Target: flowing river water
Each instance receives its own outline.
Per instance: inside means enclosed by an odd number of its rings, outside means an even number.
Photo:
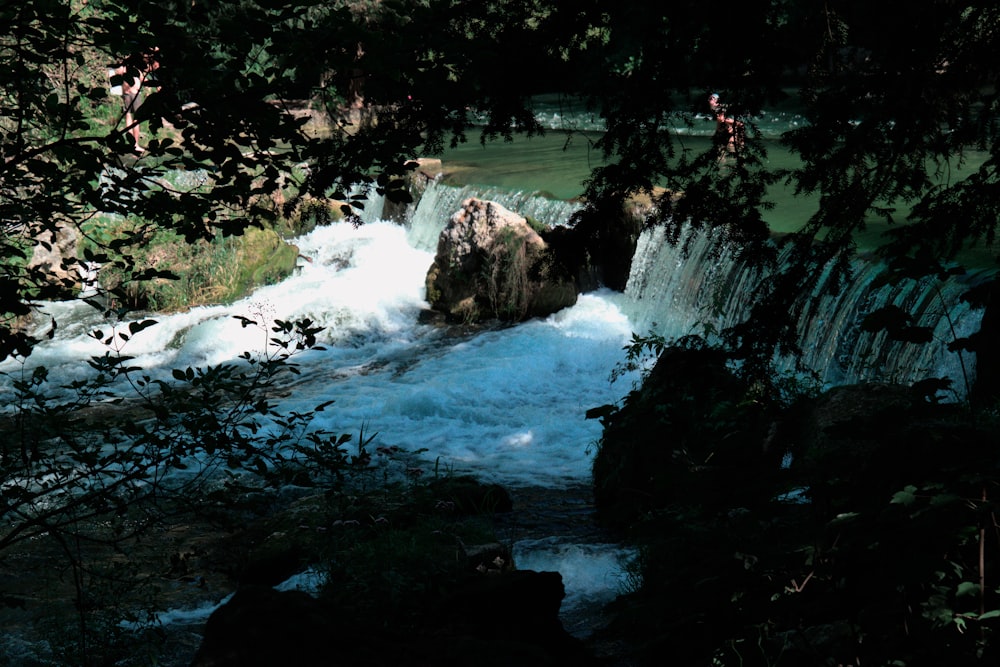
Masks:
[[[598,161],[584,133],[596,130],[584,114],[573,118],[580,132],[567,147],[565,134],[493,146],[467,145],[444,154],[445,171],[454,170],[463,184],[432,183],[403,225],[379,220],[377,201],[368,209],[366,225],[332,224],[294,240],[304,258],[293,276],[231,305],[206,306],[156,318],[158,324],[133,336],[125,350],[147,373],[169,378],[171,369],[228,362],[263,345],[263,337],[232,317],[309,318],[322,327],[323,351],[310,351],[297,360],[303,373],[282,404],[284,410],[306,410],[332,399],[334,403],[317,416],[317,425],[338,432],[378,432],[377,445],[424,450],[426,467],[469,473],[510,487],[517,511],[504,527],[520,568],[561,571],[568,594],[563,609],[568,629],[582,635],[588,631],[596,608],[613,598],[627,580],[621,569],[627,550],[604,539],[590,522],[589,479],[594,444],[601,435],[599,422],[583,418],[589,408],[620,401],[638,378],[629,373],[612,383],[609,378],[632,334],[654,329],[668,337],[690,333],[704,313],[704,300],[717,297],[719,283],[738,297],[738,269],[681,257],[651,231],[641,240],[626,293],[601,290],[581,295],[576,305],[541,320],[459,334],[421,323],[420,312],[427,308],[423,286],[439,232],[466,196],[494,199],[517,212],[555,225],[567,221],[588,170]],[[817,313],[802,329],[815,348],[814,362],[829,385],[853,381],[875,371],[850,358],[862,345],[865,360],[885,341],[859,341],[857,321],[863,310],[887,299],[922,299],[870,290],[873,268],[846,298]],[[51,304],[48,312],[61,323],[55,339],[40,345],[28,362],[47,366],[60,380],[69,381],[90,372],[85,359],[105,351],[87,332],[105,325],[87,305]],[[906,359],[911,368],[940,368],[955,377],[960,373],[955,355],[937,348],[918,360]],[[975,329],[979,320],[950,295],[945,318],[965,333]],[[775,133],[797,121],[794,114],[779,113],[770,121]],[[198,622],[208,610],[185,615],[178,612],[167,621]],[[947,326],[935,303],[926,307],[936,326]],[[554,109],[545,110],[555,128],[569,122]],[[8,361],[0,366],[2,372],[15,375],[23,370]],[[707,248],[717,241],[707,237],[698,242]],[[876,371],[891,377],[903,368]],[[786,207],[789,220],[798,214]]]

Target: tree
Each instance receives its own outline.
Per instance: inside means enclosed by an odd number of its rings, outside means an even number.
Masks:
[[[612,160],[589,181],[589,216],[607,217],[602,201],[617,202],[636,192],[652,193],[660,204],[646,222],[666,225],[675,243],[683,241],[686,227],[717,229],[764,271],[748,318],[722,338],[738,369],[768,381],[735,403],[754,412],[731,423],[727,403],[717,400],[703,409],[690,398],[706,375],[667,373],[626,400],[623,410],[608,406],[597,413],[608,424],[594,470],[599,492],[610,492],[609,518],[633,501],[641,513],[629,526],[641,552],[635,568],[643,582],[629,603],[621,604],[622,628],[654,661],[668,650],[680,664],[941,664],[989,664],[995,660],[995,587],[989,582],[997,563],[993,498],[997,492],[995,394],[984,403],[992,412],[970,413],[961,406],[932,406],[919,391],[895,388],[911,402],[904,413],[890,403],[856,401],[870,412],[830,411],[841,421],[797,435],[780,430],[741,446],[740,439],[776,395],[769,365],[776,351],[796,351],[795,325],[829,268],[838,279],[827,286],[836,290],[849,275],[858,233],[884,224],[888,232],[880,248],[888,279],[909,280],[959,273],[965,250],[982,243],[992,250],[997,226],[997,65],[985,54],[996,49],[997,8],[986,3],[926,2],[917,17],[901,2],[872,6],[848,0],[815,6],[794,2],[750,3],[728,12],[675,2],[654,17],[629,3],[590,3],[587,18],[596,38],[578,49],[599,73],[589,94],[609,124],[601,143]],[[671,129],[691,121],[715,88],[747,126],[746,144],[719,169],[716,146],[691,151]],[[805,121],[780,139],[801,164],[778,172],[767,163],[768,142],[752,124],[759,111],[790,93],[798,98]],[[795,232],[772,239],[764,223],[770,185],[783,182],[818,205]],[[923,334],[901,312],[883,311],[865,322],[918,344]],[[637,484],[615,485],[627,463],[619,451],[639,462]],[[694,413],[712,415],[697,421],[694,440],[684,419]],[[980,361],[994,347],[980,332]],[[717,428],[725,445],[707,453],[691,446],[714,447]],[[773,448],[793,448],[782,466]],[[795,420],[807,412],[797,405],[783,419]],[[734,476],[734,484],[717,484],[719,474]],[[633,347],[656,344],[655,339],[638,339]]]
[[[17,325],[17,318],[27,316],[37,300],[70,297],[78,287],[75,274],[83,262],[120,262],[126,270],[132,267],[129,256],[114,252],[143,236],[150,227],[176,230],[189,240],[239,232],[269,214],[260,196],[277,188],[279,158],[269,152],[278,141],[291,146],[303,125],[254,89],[254,83],[269,73],[256,71],[264,36],[247,20],[252,38],[227,41],[209,33],[214,24],[187,3],[156,7],[151,3],[132,3],[127,7],[110,3],[41,2],[28,5],[8,3],[0,10],[9,29],[0,46],[0,76],[3,80],[2,170],[0,174],[0,215],[5,231],[2,247],[4,292],[0,356],[30,354],[32,340]],[[148,95],[135,114],[135,122],[148,124],[150,134],[163,128],[165,117],[183,127],[176,138],[152,139],[143,158],[133,159],[120,103],[109,95],[108,67],[152,47],[160,47],[161,66],[156,73],[159,90]],[[57,281],[45,267],[24,268],[35,243],[52,244],[59,233],[88,234],[87,223],[102,212],[135,217],[138,223],[131,237],[99,241],[106,251],[80,258],[68,257]],[[206,174],[203,186],[181,186],[165,176],[179,172]],[[164,33],[152,34],[153,10],[166,13],[175,10],[173,22],[158,21]],[[137,75],[135,60],[130,60],[126,77]],[[181,33],[187,20],[201,29]],[[133,276],[138,279],[155,277],[150,273]],[[285,147],[280,156],[284,160],[291,151]],[[214,90],[215,101],[204,97]]]
[[[108,619],[105,603],[93,590],[114,586],[115,612],[147,626],[152,608],[128,608],[135,590],[147,585],[151,575],[131,556],[150,531],[197,519],[210,520],[225,530],[251,514],[246,498],[269,498],[280,489],[321,487],[331,494],[340,491],[345,476],[368,465],[365,434],[348,449],[351,437],[313,428],[312,417],[330,402],[308,411],[283,413],[273,405],[273,391],[297,371],[293,356],[315,347],[318,330],[307,321],[265,323],[242,317],[242,325],[261,328],[263,345],[260,350],[244,352],[235,362],[202,368],[174,369],[172,379],[154,378],[133,364],[126,348],[132,337],[157,323],[148,319],[90,333],[107,347],[107,352],[88,361],[94,376],[56,386],[43,366],[14,379],[11,401],[15,411],[4,418],[5,438],[0,450],[0,558],[25,547],[44,541],[52,544],[70,573],[78,622],[73,663],[100,664],[123,647],[111,635],[127,634],[118,615]],[[0,600],[16,606],[21,600],[5,591]],[[128,565],[137,569],[123,576],[116,569]]]
[[[976,241],[992,242],[996,225],[995,104],[995,7],[934,1],[903,33],[892,29],[906,8],[895,2],[873,14],[859,2],[829,3],[819,15],[800,2],[760,0],[733,12],[708,12],[702,3],[680,2],[653,13],[641,3],[508,1],[473,7],[461,2],[306,2],[285,6],[250,2],[105,5],[50,2],[3,9],[10,31],[3,44],[4,146],[2,217],[8,230],[3,256],[23,257],[32,237],[50,242],[55,229],[80,228],[97,210],[125,213],[192,238],[236,233],[277,213],[268,194],[294,184],[290,197],[330,196],[357,204],[351,188],[369,186],[401,199],[407,159],[464,139],[477,121],[484,139],[541,131],[528,106],[531,93],[555,90],[590,100],[608,127],[597,143],[609,161],[592,172],[578,226],[595,235],[628,196],[653,192],[657,205],[648,223],[667,225],[677,241],[684,226],[721,227],[746,256],[774,272],[774,279],[762,282],[750,318],[728,334],[731,345],[747,360],[770,359],[775,349],[794,352],[794,321],[815,292],[820,267],[831,264],[846,274],[856,234],[877,221],[888,222],[892,236],[882,249],[889,263],[919,256],[924,273],[935,273]],[[139,109],[136,119],[155,133],[171,122],[180,132],[152,142],[148,157],[129,159],[120,114],[112,108],[108,124],[95,123],[92,111],[108,105],[104,67],[133,52],[158,47],[157,90]],[[709,91],[717,89],[747,126],[746,142],[720,178],[715,150],[695,151],[678,141],[673,128],[693,121]],[[778,171],[767,162],[769,145],[752,124],[755,113],[791,94],[799,96],[806,122],[781,139],[802,161],[798,168]],[[766,224],[770,188],[779,182],[820,202],[815,212],[776,246]],[[3,311],[19,317],[52,291],[44,276],[6,261]],[[964,160],[969,147],[984,151],[988,159],[966,176],[943,180],[935,177]],[[308,132],[302,112],[309,106],[328,115],[336,129],[322,135]],[[7,321],[2,353],[27,352],[31,343]],[[169,186],[163,176],[178,170],[206,175],[198,188]],[[308,164],[307,174],[295,183],[289,165]],[[362,101],[366,114],[344,114]]]
[[[404,200],[403,176],[412,157],[439,149],[447,141],[464,141],[475,110],[485,110],[484,138],[539,130],[525,103],[530,92],[522,77],[501,76],[511,62],[505,48],[535,10],[535,2],[509,2],[480,7],[451,2],[197,2],[81,2],[66,0],[2,6],[0,16],[9,31],[0,38],[0,132],[0,217],[6,233],[1,244],[0,357],[29,354],[33,340],[17,325],[41,299],[70,297],[77,289],[75,273],[83,262],[116,262],[136,280],[171,276],[137,269],[125,249],[152,229],[172,229],[188,240],[241,233],[248,225],[260,225],[307,196],[345,201],[348,213],[361,205],[367,188]],[[88,223],[100,214],[118,214],[138,221],[128,238],[90,239],[106,251],[68,260],[55,280],[50,269],[25,266],[36,243],[53,244],[58,233],[88,234]],[[135,54],[153,55],[160,65],[134,118],[150,137],[145,154],[133,156],[123,111],[108,94],[109,86],[141,73]],[[108,79],[107,68],[126,61],[126,74]],[[346,113],[363,98],[366,114]],[[313,114],[326,122],[319,130],[307,122]],[[526,50],[519,60],[532,62]]]

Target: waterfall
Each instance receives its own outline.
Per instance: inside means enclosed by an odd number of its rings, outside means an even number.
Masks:
[[[522,216],[531,218],[550,227],[565,224],[573,213],[580,208],[579,204],[545,197],[532,193],[469,185],[458,187],[432,182],[428,186],[416,206],[409,223],[408,239],[410,244],[417,249],[433,253],[437,248],[438,237],[453,214],[460,210],[465,199],[476,198],[495,202]]]
[[[691,246],[689,255],[685,256],[680,247],[669,244],[663,228],[657,227],[643,232],[638,241],[626,290],[628,314],[638,333],[652,332],[670,339],[697,332],[699,323],[705,322],[717,327],[736,324],[739,314],[716,302],[721,292],[714,286],[733,277],[727,269],[734,266],[735,261],[724,246],[721,251],[724,255],[714,262],[710,255],[716,245],[708,233]]]
[[[420,323],[419,312],[426,307],[422,285],[441,230],[467,197],[487,198],[548,225],[564,225],[579,205],[523,192],[430,183],[406,226],[380,221],[381,201],[369,201],[361,228],[339,223],[321,227],[295,240],[305,258],[294,275],[232,304],[197,307],[185,312],[156,315],[157,325],[131,336],[126,353],[151,376],[169,381],[172,369],[233,362],[242,350],[256,350],[263,339],[233,317],[263,315],[288,320],[306,317],[324,328],[320,348],[296,359],[303,372],[294,385],[274,399],[277,411],[304,413],[323,403],[312,425],[333,433],[356,432],[363,425],[378,433],[378,446],[416,452],[418,469],[430,475],[440,470],[468,473],[518,489],[537,487],[571,491],[589,482],[593,443],[602,435],[599,421],[584,418],[589,408],[621,401],[637,373],[612,386],[607,379],[632,331],[674,337],[695,331],[702,321],[717,329],[737,322],[759,275],[741,266],[734,251],[715,233],[693,238],[688,256],[665,241],[662,230],[648,230],[640,239],[625,295],[602,290],[581,296],[577,304],[547,318],[460,335]],[[803,318],[800,328],[808,362],[829,385],[877,377],[904,381],[921,378],[928,368],[961,382],[956,354],[946,351],[944,342],[952,338],[943,303],[959,337],[977,329],[980,316],[958,300],[964,284],[956,279],[941,286],[941,299],[932,284],[874,287],[879,264],[858,258],[854,283],[837,297],[825,298]],[[61,323],[51,340],[43,338],[27,363],[11,359],[0,363],[0,402],[13,405],[11,383],[39,364],[49,368],[55,384],[66,386],[91,374],[87,359],[106,350],[89,332],[110,326],[88,305],[51,302],[44,312]],[[579,535],[530,536],[514,544],[520,566],[566,572],[567,607],[609,597],[619,588],[614,573],[620,553],[615,545],[579,545]],[[938,345],[901,345],[859,330],[862,315],[888,302],[920,315],[920,325],[935,326]],[[374,462],[388,469],[392,461]]]
[[[978,330],[983,311],[973,309],[960,297],[981,274],[952,278],[942,283],[932,276],[921,280],[904,280],[897,284],[881,284],[878,279],[885,269],[884,263],[862,257],[854,262],[854,280],[839,295],[824,297],[813,311],[806,313],[799,325],[799,333],[809,367],[821,372],[825,384],[833,385],[864,381],[887,381],[909,383],[930,377],[950,377],[957,396],[962,397],[966,394],[965,381],[972,382],[975,361],[972,353],[948,351],[947,344],[957,338],[966,337]],[[861,329],[861,320],[870,313],[885,306],[895,306],[914,316],[916,326],[931,328],[932,342],[923,345],[891,340],[886,332],[866,332]]]
[[[980,275],[954,277],[943,283],[931,277],[921,281],[906,280],[894,285],[881,283],[878,279],[885,265],[871,258],[858,257],[853,261],[853,278],[837,295],[824,294],[809,305],[797,326],[803,365],[816,373],[824,387],[867,381],[911,383],[930,377],[950,377],[957,397],[965,396],[966,374],[970,383],[974,373],[974,355],[947,350],[948,342],[977,332],[982,314],[959,298]],[[688,236],[687,252],[667,241],[662,227],[644,231],[638,242],[626,291],[621,306],[637,334],[655,333],[669,340],[690,334],[710,334],[738,324],[747,314],[750,296],[762,277],[759,271],[742,263],[720,230],[703,230]],[[552,226],[565,224],[580,204],[546,198],[533,193],[515,192],[481,186],[451,186],[433,182],[416,205],[408,225],[408,242],[419,250],[434,252],[440,231],[466,198],[473,197],[495,201],[517,213]],[[869,313],[891,304],[916,317],[915,325],[933,330],[932,343],[914,344],[891,340],[885,332],[863,332],[861,322]],[[779,371],[793,373],[794,358],[776,359]],[[818,281],[817,295],[830,278],[828,267]]]
[[[823,295],[807,308],[797,327],[804,365],[817,373],[824,387],[866,381],[885,381],[909,383],[929,377],[949,377],[958,396],[966,394],[962,361],[970,381],[975,362],[971,354],[947,351],[947,343],[977,331],[983,314],[959,299],[961,295],[979,275],[956,277],[942,283],[931,277],[921,281],[906,280],[896,285],[881,284],[877,279],[886,267],[876,260],[859,256],[853,263],[853,280],[836,295]],[[747,313],[749,295],[762,277],[759,271],[741,264],[718,231],[701,231],[690,237],[689,253],[667,242],[662,228],[644,231],[638,243],[622,307],[639,334],[654,333],[670,339],[693,333],[716,332],[739,322]],[[933,342],[926,344],[912,344],[890,340],[885,332],[869,333],[860,328],[864,316],[889,304],[915,316],[917,326],[932,328]],[[793,359],[778,359],[779,370],[792,372]],[[820,278],[818,291],[829,278],[828,268]]]

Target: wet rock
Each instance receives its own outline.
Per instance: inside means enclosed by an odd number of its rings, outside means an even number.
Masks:
[[[524,218],[493,202],[470,198],[463,202],[462,209],[455,214],[440,235],[435,259],[427,274],[426,282],[428,299],[434,309],[444,312],[452,321],[474,322],[495,319],[518,321],[538,316],[545,316],[576,303],[577,293],[575,281],[556,274],[546,243]]]
[[[54,230],[47,230],[38,237],[27,269],[41,271],[49,285],[62,291],[65,298],[69,298],[81,285],[80,265],[76,258],[78,247],[78,234],[74,228],[61,224]]]

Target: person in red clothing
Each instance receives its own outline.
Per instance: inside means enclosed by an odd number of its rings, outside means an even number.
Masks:
[[[121,88],[124,110],[124,119],[126,131],[130,134],[133,140],[133,150],[137,153],[141,153],[145,150],[140,144],[140,132],[139,123],[134,120],[134,113],[141,103],[141,89],[146,82],[152,80],[151,74],[160,66],[157,58],[158,46],[137,55],[131,56],[120,63],[113,71],[115,75],[122,76]]]
[[[715,141],[720,148],[724,147],[725,152],[734,153],[743,146],[743,123],[728,115],[725,106],[721,105],[718,93],[711,93],[708,101],[710,109],[716,121]]]

